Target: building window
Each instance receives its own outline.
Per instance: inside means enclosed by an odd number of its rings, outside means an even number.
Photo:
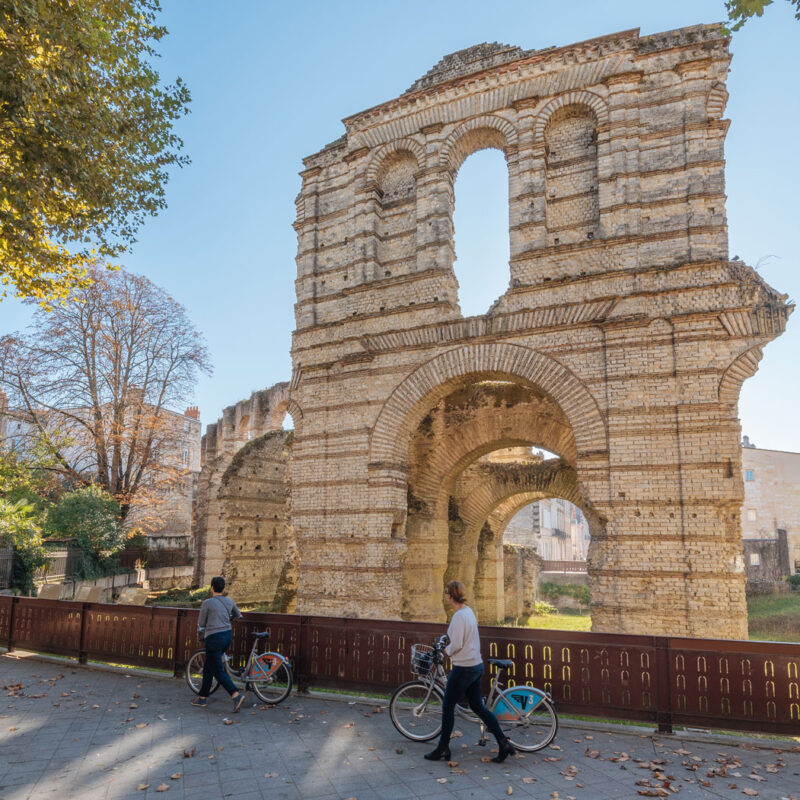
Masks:
[[[184,449],[183,452],[182,458],[182,462],[185,466],[188,462],[188,449]]]
[[[756,521],[757,517],[757,513],[755,509],[747,509],[747,520],[751,522],[752,522]]]
[[[750,554],[750,566],[760,566],[760,554],[755,552]]]
[[[745,471],[745,480],[748,481],[754,481],[754,471],[749,469]]]
[[[190,428],[190,424],[188,420],[184,420],[183,427],[184,432],[188,432]]]

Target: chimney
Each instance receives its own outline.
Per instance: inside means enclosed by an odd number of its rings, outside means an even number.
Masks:
[[[200,420],[200,414],[198,406],[188,406],[185,412],[185,416],[196,420]]]
[[[8,411],[8,398],[6,394],[0,389],[0,415]]]

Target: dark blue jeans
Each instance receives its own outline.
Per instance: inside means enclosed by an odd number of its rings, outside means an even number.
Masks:
[[[484,670],[483,663],[469,667],[454,666],[448,678],[443,701],[442,718],[442,728],[439,747],[448,747],[454,724],[454,717],[455,707],[461,697],[466,695],[470,708],[484,723],[486,727],[495,737],[499,743],[504,736],[497,720],[493,713],[485,707],[481,693],[481,680]]]
[[[222,658],[223,654],[228,648],[232,641],[232,630],[211,634],[205,638],[205,647],[206,657],[203,670],[203,680],[199,693],[200,697],[208,697],[211,688],[212,680],[215,677],[231,696],[237,689],[224,668]]]

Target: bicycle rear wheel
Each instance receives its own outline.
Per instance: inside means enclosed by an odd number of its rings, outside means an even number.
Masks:
[[[254,692],[262,702],[272,705],[278,704],[290,695],[293,683],[293,677],[291,669],[287,661],[277,653],[264,653],[254,659],[247,682]]]
[[[190,688],[195,694],[199,694],[200,689],[202,684],[203,672],[206,656],[205,650],[196,650],[190,657],[186,665],[185,672],[185,678]],[[216,678],[213,678],[209,695],[215,692],[219,687],[219,683]]]
[[[442,693],[435,685],[429,694],[429,685],[418,679],[401,685],[394,692],[389,705],[391,720],[398,731],[407,738],[416,741],[427,741],[439,735],[442,723]]]
[[[499,694],[492,709],[504,733],[517,749],[529,752],[540,750],[550,744],[555,738],[558,727],[557,714],[551,702],[544,693],[537,689],[527,686],[514,686],[506,689]]]

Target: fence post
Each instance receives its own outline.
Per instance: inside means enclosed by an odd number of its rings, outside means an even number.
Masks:
[[[657,702],[656,717],[659,733],[672,733],[672,694],[670,660],[671,654],[668,637],[655,637],[656,674],[657,678],[657,689],[656,694]]]
[[[185,670],[185,666],[182,655],[183,649],[184,623],[188,612],[184,609],[177,609],[175,639],[173,649],[173,676],[179,678],[183,676]]]
[[[88,649],[86,643],[87,614],[90,609],[92,604],[88,603],[82,603],[81,610],[81,622],[78,659],[79,664],[85,665],[87,663],[88,653]]]
[[[311,648],[309,639],[310,635],[310,617],[306,616],[300,616],[300,625],[296,671],[297,685],[297,692],[303,694],[307,693],[311,682],[311,676],[308,671],[311,663],[310,658],[310,652]]]
[[[9,628],[7,646],[7,651],[11,653],[14,649],[14,633],[15,611],[16,607],[19,602],[19,598],[15,595],[12,599],[9,621]]]

